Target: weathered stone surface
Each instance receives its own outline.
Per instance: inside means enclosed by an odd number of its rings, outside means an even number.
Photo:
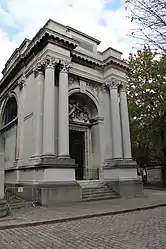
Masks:
[[[15,248],[22,249],[22,248],[33,249],[45,248],[50,249],[54,248],[59,249],[110,249],[151,249],[166,248],[166,238],[165,234],[166,218],[166,207],[149,210],[123,214],[112,216],[99,217],[88,219],[65,222],[57,224],[51,224],[32,227],[24,227],[13,229],[0,230],[0,236],[1,248],[6,249],[11,249]]]
[[[8,215],[8,208],[7,201],[5,200],[0,200],[0,217],[3,217]]]

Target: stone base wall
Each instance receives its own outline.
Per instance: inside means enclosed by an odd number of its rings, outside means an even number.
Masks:
[[[142,181],[139,179],[130,180],[124,179],[120,179],[122,180],[106,181],[105,180],[106,185],[112,189],[121,197],[131,197],[142,196],[143,194],[143,188]]]
[[[0,218],[3,217],[7,216],[8,214],[8,210],[9,212],[7,202],[6,200],[0,200]]]
[[[64,182],[49,182],[33,183],[33,182],[26,184],[28,183],[9,184],[5,184],[7,188],[7,192],[17,194],[15,195],[22,199],[29,202],[36,202],[42,205],[46,206],[63,203],[68,203],[77,202],[81,201],[82,197],[81,187],[80,186],[77,181],[69,182],[71,181],[68,181]]]

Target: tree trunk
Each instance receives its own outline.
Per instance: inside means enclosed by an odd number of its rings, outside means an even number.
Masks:
[[[163,187],[166,187],[166,112],[164,112],[163,119],[163,126],[161,130],[161,139],[163,151],[163,158],[162,163],[163,161],[162,174],[162,183]]]

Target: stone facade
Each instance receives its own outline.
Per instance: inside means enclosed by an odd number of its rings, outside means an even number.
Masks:
[[[77,180],[96,179],[98,174],[99,179],[114,187],[118,185],[118,192],[130,196],[131,185],[136,187],[138,193],[138,182],[136,165],[131,156],[130,135],[126,92],[127,88],[126,75],[128,68],[127,64],[121,59],[121,53],[115,49],[109,48],[103,52],[97,51],[97,47],[101,42],[70,27],[49,20],[39,31],[31,41],[26,39],[8,60],[3,71],[3,77],[0,83],[1,123],[1,135],[4,139],[5,163],[5,183],[10,184],[20,184],[30,186],[40,184],[41,188],[49,188],[62,190],[61,200],[67,197],[71,189],[70,201],[76,201],[81,199],[81,191]],[[17,111],[15,116],[11,117],[12,110],[6,111],[8,103],[11,99],[16,101]],[[49,191],[42,190],[42,195],[47,192],[47,196]],[[122,190],[125,183],[125,191]],[[9,122],[4,121],[6,117]],[[135,193],[132,188],[132,195]]]

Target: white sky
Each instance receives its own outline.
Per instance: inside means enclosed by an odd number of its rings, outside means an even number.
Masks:
[[[50,18],[65,25],[68,25],[101,40],[101,45],[99,45],[99,50],[103,50],[110,46],[121,51],[125,57],[127,57],[132,48],[132,43],[130,38],[126,34],[130,34],[131,25],[130,21],[126,17],[127,14],[124,8],[124,0],[0,0],[0,73],[2,70],[5,63],[14,50],[16,49],[25,38],[31,39],[36,33],[45,23]]]

